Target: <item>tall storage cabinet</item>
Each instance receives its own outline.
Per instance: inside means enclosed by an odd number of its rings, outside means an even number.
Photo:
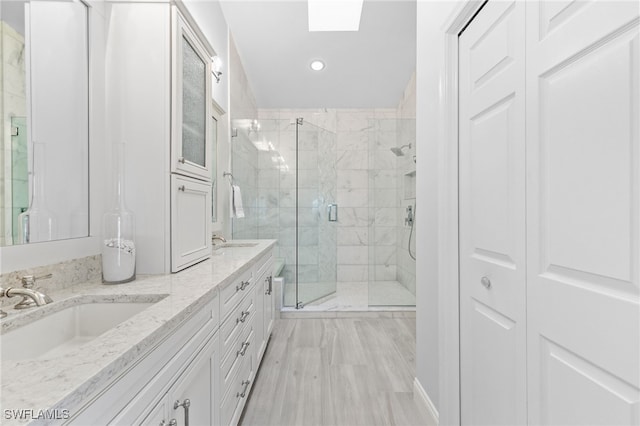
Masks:
[[[211,59],[216,53],[180,3],[114,2],[107,7],[109,26],[107,35],[106,78],[108,137],[109,143],[124,142],[127,167],[128,204],[136,215],[137,272],[143,274],[176,272],[210,257],[211,199],[212,195],[211,108]]]

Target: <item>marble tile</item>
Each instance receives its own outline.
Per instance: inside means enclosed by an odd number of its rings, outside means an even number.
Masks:
[[[364,265],[347,265],[337,264],[337,282],[363,281],[367,281],[369,279],[368,270],[368,266]]]
[[[369,172],[366,170],[342,170],[338,169],[337,172],[337,189],[364,189],[368,188],[369,178]]]
[[[395,170],[398,157],[390,150],[385,149],[383,150],[377,149],[370,152],[374,155],[373,161],[374,169]]]
[[[309,169],[305,170],[301,170],[298,174],[298,188],[317,188],[319,179],[318,178],[318,174],[319,174],[317,169]]]
[[[298,254],[298,265],[300,266],[305,265],[309,265],[318,266],[318,246],[312,246],[299,246],[297,250]]]
[[[376,247],[381,246],[396,246],[398,237],[397,228],[394,226],[375,226],[373,231],[374,235],[373,241]]]
[[[367,111],[346,111],[338,111],[337,116],[337,124],[336,128],[338,133],[345,131],[357,131],[366,130],[370,128],[369,116],[372,114]]]
[[[338,220],[338,225],[341,227],[361,227],[370,225],[373,221],[369,216],[369,208],[363,208],[345,207],[340,209]]]
[[[341,132],[336,135],[337,143],[337,150],[344,151],[348,151],[357,150],[361,151],[369,149],[369,131],[344,131],[346,132]]]
[[[262,208],[271,208],[275,209],[279,207],[279,195],[280,191],[278,189],[270,188],[269,188],[259,190],[258,201],[257,207]]]
[[[338,150],[337,153],[337,166],[338,170],[366,170],[369,168],[368,161],[368,155],[367,151],[354,150],[348,151],[342,151]]]
[[[337,252],[338,264],[341,265],[347,264],[356,265],[364,265],[368,263],[368,247],[364,246],[337,246]]]
[[[279,171],[274,169],[259,169],[258,172],[258,176],[257,180],[258,184],[258,188],[278,188],[280,183]]]
[[[367,207],[369,204],[368,189],[339,189],[337,193],[337,202],[340,207]]]
[[[374,210],[374,222],[375,226],[396,226],[398,214],[397,215],[398,208],[376,207]]]
[[[345,227],[340,229],[340,231],[337,235],[337,245],[346,245],[348,246],[359,245],[367,246],[369,243],[369,231],[368,227]]]
[[[396,260],[397,248],[394,246],[376,246],[374,249],[375,256],[374,261],[376,265],[386,265],[384,266],[392,265],[396,265],[397,261]]]
[[[375,149],[380,150],[387,150],[393,147],[399,146],[397,143],[396,133],[394,129],[394,131],[384,131],[380,130],[375,132]]]
[[[297,269],[298,273],[298,283],[313,283],[318,282],[318,264],[308,265],[298,265]]]
[[[375,189],[391,189],[396,188],[398,183],[398,179],[397,174],[395,170],[383,170],[377,171],[377,170],[373,172],[374,184]]]
[[[373,194],[373,200],[372,207],[382,207],[393,208],[398,205],[397,199],[398,197],[398,193],[397,189],[376,189]]]
[[[375,265],[375,281],[396,281],[396,265]]]
[[[301,151],[298,156],[298,168],[300,173],[305,173],[309,169],[318,169],[319,163],[319,157],[317,151]]]

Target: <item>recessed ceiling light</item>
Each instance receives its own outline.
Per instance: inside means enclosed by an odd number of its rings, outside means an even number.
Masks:
[[[313,60],[310,64],[311,69],[315,71],[320,71],[324,69],[325,68],[325,64],[323,61],[319,60]]]
[[[309,31],[358,31],[359,27],[363,4],[363,0],[334,0],[330,1],[324,0],[308,0],[308,21]]]

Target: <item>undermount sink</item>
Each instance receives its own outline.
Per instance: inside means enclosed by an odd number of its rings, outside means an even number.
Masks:
[[[259,244],[258,242],[240,241],[228,241],[221,244],[217,244],[213,247],[216,248],[225,248],[244,247],[254,247],[258,245]]]
[[[3,361],[11,360],[44,359],[60,356],[71,352],[117,326],[123,322],[153,305],[160,300],[140,302],[96,302],[86,303],[70,306],[5,333],[0,337],[1,343],[1,356]]]

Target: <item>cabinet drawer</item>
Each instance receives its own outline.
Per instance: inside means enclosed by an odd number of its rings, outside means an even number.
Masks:
[[[229,317],[225,320],[221,326],[221,353],[225,356],[239,336],[247,323],[252,322],[256,308],[255,301],[255,297],[253,293],[244,298]]]
[[[220,417],[222,425],[236,425],[238,421],[248,397],[254,376],[254,372],[253,357],[244,357],[240,365],[239,371],[231,383],[229,391],[221,404],[221,410]]]
[[[251,356],[255,351],[254,345],[256,345],[255,338],[254,321],[255,313],[251,315],[251,322],[246,326],[241,334],[239,339],[235,340],[231,346],[229,351],[221,364],[222,395],[225,395],[231,385],[232,381],[244,359]]]
[[[242,298],[247,294],[252,293],[250,291],[253,287],[253,275],[251,269],[241,275],[241,277],[220,289],[220,296],[221,318],[223,321],[236,307]]]

